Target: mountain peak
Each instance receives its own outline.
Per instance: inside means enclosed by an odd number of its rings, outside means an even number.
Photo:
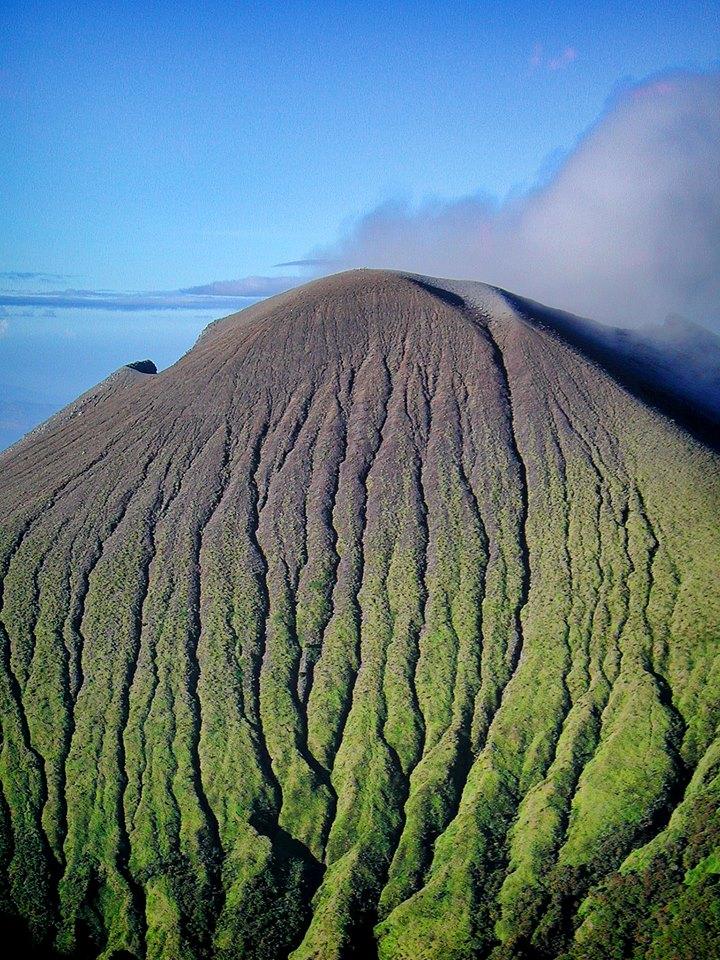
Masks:
[[[388,960],[460,958],[583,960],[650,940],[674,922],[683,932],[714,899],[709,857],[717,840],[717,672],[720,457],[653,406],[655,388],[616,361],[616,347],[582,322],[481,284],[380,271],[354,271],[313,282],[213,324],[181,361],[153,376],[127,366],[0,458],[0,604],[2,739],[2,907],[39,943],[73,956],[335,960],[374,953]]]

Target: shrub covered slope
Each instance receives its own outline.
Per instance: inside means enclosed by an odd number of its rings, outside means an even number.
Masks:
[[[497,291],[372,271],[348,273],[314,283],[212,325],[186,357],[158,376],[137,369],[109,381],[0,458],[0,907],[3,927],[25,932],[40,950],[85,958],[333,960],[375,956],[385,960],[570,960],[695,958],[720,956],[720,656],[720,459],[556,332]]]

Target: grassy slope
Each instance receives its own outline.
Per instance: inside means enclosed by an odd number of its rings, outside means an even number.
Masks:
[[[4,456],[1,539],[0,908],[43,946],[79,956],[332,959],[377,954],[385,960],[713,956],[718,930],[720,747],[718,738],[720,483],[717,458],[546,331],[522,321],[497,299],[465,308],[399,276],[371,272],[323,281],[214,326],[175,368],[116,392]]]

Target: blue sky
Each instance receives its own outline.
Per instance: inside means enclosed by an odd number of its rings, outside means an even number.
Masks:
[[[26,293],[64,291],[175,291],[248,276],[272,277],[304,271],[275,264],[306,257],[331,244],[357,219],[387,200],[413,203],[481,194],[496,203],[547,178],[620,88],[666,70],[709,70],[720,56],[720,31],[715,3],[564,2],[411,3],[335,2],[238,3],[128,2],[58,3],[5,0],[0,48],[0,289]],[[18,365],[34,321],[34,347],[52,366],[62,329],[97,347],[99,360],[86,362],[84,387],[128,359],[111,329],[143,330],[149,347],[142,354],[181,352],[214,309],[203,303],[141,315],[98,309],[5,303],[0,321],[0,401],[18,405]],[[22,387],[36,402],[63,403],[77,393],[77,376],[50,388],[43,377]]]
[[[595,119],[617,84],[671,67],[704,67],[720,55],[717,6],[692,2],[444,3],[298,2],[280,3],[60,3],[5,0],[0,82],[2,223],[0,233],[0,269],[70,274],[95,287],[155,289],[173,288],[267,271],[276,263],[297,258],[331,238],[343,221],[394,195],[452,197],[480,190],[499,196],[530,182]],[[550,68],[570,48],[575,59]]]

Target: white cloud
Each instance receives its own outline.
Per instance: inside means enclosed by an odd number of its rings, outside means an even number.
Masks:
[[[235,280],[214,281],[208,284],[198,286],[179,291],[180,294],[185,294],[205,296],[223,296],[256,298],[270,296],[284,291],[303,282],[302,278],[294,276],[260,276],[254,275]]]
[[[190,288],[170,291],[120,292],[69,289],[45,292],[0,292],[0,307],[44,308],[44,315],[53,317],[53,308],[93,309],[114,311],[202,309],[232,310],[245,306],[248,302],[277,294],[305,281],[296,276],[249,276],[235,280],[216,281]]]
[[[578,52],[576,48],[569,45],[564,47],[558,54],[552,55],[546,55],[542,44],[537,43],[533,46],[529,61],[529,65],[532,71],[545,69],[554,72],[565,68],[576,61],[578,57]]]
[[[318,256],[340,260],[344,266],[375,266],[483,280],[561,308],[611,322],[635,323],[656,322],[673,312],[718,328],[720,322],[720,72],[704,74],[674,74],[626,89],[568,155],[551,181],[533,192],[498,207],[477,196],[413,208],[403,203],[385,204],[366,215],[330,250],[315,251]]]

